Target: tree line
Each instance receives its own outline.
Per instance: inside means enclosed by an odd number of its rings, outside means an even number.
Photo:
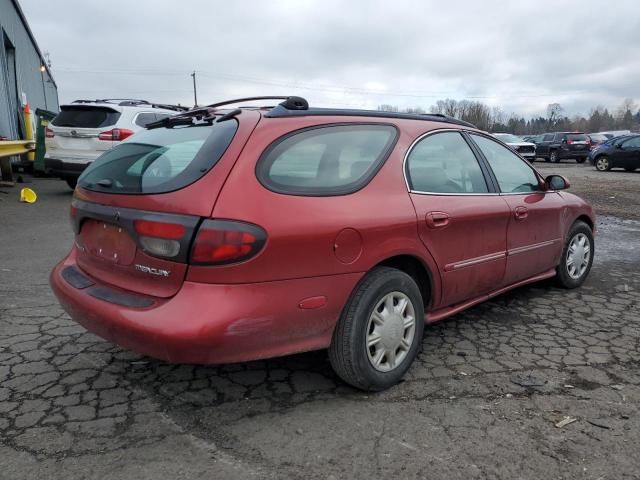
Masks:
[[[446,99],[437,101],[428,111],[420,107],[407,108],[402,110],[397,106],[388,104],[379,105],[377,110],[384,111],[415,113],[435,113],[442,114],[471,123],[481,130],[493,132],[504,132],[519,135],[531,135],[554,131],[577,131],[590,133],[613,130],[629,130],[636,131],[640,130],[640,110],[632,99],[626,99],[616,108],[612,111],[602,106],[592,108],[588,117],[577,115],[569,117],[559,103],[553,103],[548,105],[545,116],[532,117],[527,119],[514,113],[506,115],[500,107],[491,107],[478,101]]]

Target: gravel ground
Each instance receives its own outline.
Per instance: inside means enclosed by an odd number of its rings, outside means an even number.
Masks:
[[[369,478],[638,479],[640,468],[640,262],[640,222],[636,222],[640,174],[597,173],[586,166],[537,164],[545,173],[562,172],[572,181],[572,189],[595,202],[600,214],[617,215],[599,218],[595,265],[584,287],[573,291],[560,290],[548,281],[516,290],[426,329],[423,352],[403,383],[383,393],[367,395],[345,386],[332,373],[325,352],[219,367],[168,364],[131,353],[91,335],[69,320],[51,294],[46,278],[53,264],[66,253],[72,241],[67,215],[70,194],[62,182],[38,179],[31,185],[40,195],[36,205],[18,204],[16,188],[0,198],[0,479],[58,478],[75,479],[297,478],[314,479]],[[609,202],[611,196],[627,198],[623,204]]]
[[[587,163],[580,165],[567,160],[562,163],[556,164],[545,163],[539,160],[533,165],[544,174],[558,174],[566,176],[571,184],[570,191],[579,195],[591,202],[598,215],[613,216],[623,218],[640,219],[640,169],[633,172],[629,172],[619,169],[606,172],[599,172],[591,165]]]

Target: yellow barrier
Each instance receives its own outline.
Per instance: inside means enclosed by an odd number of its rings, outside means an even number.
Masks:
[[[35,151],[35,142],[32,140],[18,140],[14,141],[0,141],[0,158],[5,157],[20,155]]]

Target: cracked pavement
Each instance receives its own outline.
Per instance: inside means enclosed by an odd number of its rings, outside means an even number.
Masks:
[[[320,478],[523,478],[640,479],[640,221],[613,217],[599,217],[595,264],[584,287],[570,292],[556,288],[551,280],[518,289],[426,329],[422,352],[403,383],[380,394],[365,394],[344,385],[333,374],[324,351],[271,360],[216,367],[168,364],[129,352],[100,339],[69,320],[52,295],[47,282],[49,270],[66,252],[73,241],[67,217],[71,195],[62,182],[36,178],[31,186],[40,196],[35,206],[17,203],[18,188],[0,197],[0,479],[38,478]],[[562,427],[555,426],[566,417],[577,420]]]

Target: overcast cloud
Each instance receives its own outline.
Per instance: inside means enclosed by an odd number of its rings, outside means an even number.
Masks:
[[[113,0],[106,2],[21,0],[21,4],[42,50],[50,52],[61,103],[78,98],[130,97],[190,105],[194,102],[190,72],[197,71],[199,104],[248,95],[302,95],[315,105],[374,108],[381,103],[426,108],[442,98],[475,99],[527,116],[543,114],[548,103],[560,102],[568,114],[585,113],[594,105],[614,107],[628,97],[640,101],[640,7],[637,0],[595,1],[533,1],[529,2],[433,1],[193,1]]]

